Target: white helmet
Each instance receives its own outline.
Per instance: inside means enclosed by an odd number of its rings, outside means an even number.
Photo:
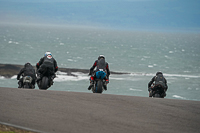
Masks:
[[[52,55],[50,51],[47,51],[44,56],[46,56],[51,55],[52,57]]]
[[[104,55],[99,55],[98,60],[102,58],[106,59],[105,58]]]

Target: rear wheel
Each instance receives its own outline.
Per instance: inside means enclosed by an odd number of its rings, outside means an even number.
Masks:
[[[160,94],[155,94],[156,99],[157,98],[161,98]]]
[[[25,81],[23,89],[24,88],[30,88],[29,85],[30,84],[26,82]]]
[[[49,82],[48,84],[49,79],[47,77],[43,77],[41,83],[40,87],[41,85],[40,89],[42,89],[46,90],[48,87]]]
[[[95,91],[96,89],[96,93],[102,93],[103,87],[103,82],[100,80],[98,80],[96,86]]]

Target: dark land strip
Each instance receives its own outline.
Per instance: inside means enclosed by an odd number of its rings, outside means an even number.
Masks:
[[[11,78],[13,76],[18,74],[20,70],[24,67],[24,65],[10,64],[0,64],[0,76],[4,76],[6,78]],[[73,74],[71,73],[73,72],[80,72],[86,74],[90,73],[89,72],[89,69],[85,69],[71,68],[59,68],[58,71],[65,72],[68,74],[66,75],[73,76],[77,76]],[[119,72],[115,72],[111,71],[111,74],[128,74],[130,73]],[[36,69],[35,65],[34,68]]]

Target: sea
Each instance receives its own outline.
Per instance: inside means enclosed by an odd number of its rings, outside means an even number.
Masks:
[[[104,55],[111,71],[116,72],[123,72],[129,74],[111,74],[108,86],[108,90],[103,92],[103,94],[121,95],[145,97],[148,97],[148,83],[158,71],[162,72],[167,81],[168,87],[166,99],[176,99],[200,101],[200,33],[196,32],[183,32],[140,30],[133,31],[112,29],[100,28],[85,26],[72,26],[33,24],[25,23],[23,24],[0,24],[0,63],[5,64],[16,64],[23,65],[28,62],[35,66],[35,65],[44,55],[45,51],[50,51],[57,62],[59,68],[69,68],[88,69],[88,73],[90,68],[97,59],[99,55]],[[58,70],[57,75],[54,81],[54,85],[47,90],[90,93],[93,93],[87,89],[89,85],[89,78],[88,74],[77,72],[71,73],[77,76],[69,76],[65,73]],[[0,75],[0,87],[8,87],[17,88],[18,86],[16,76],[15,74],[12,78],[6,78]],[[37,85],[35,89],[38,89]]]

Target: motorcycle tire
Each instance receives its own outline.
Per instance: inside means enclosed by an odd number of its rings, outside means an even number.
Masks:
[[[157,98],[161,98],[161,95],[159,94],[155,94],[155,96],[153,97]]]
[[[95,92],[98,93],[102,93],[103,89],[103,82],[100,80],[99,80],[96,85]]]
[[[30,84],[26,82],[26,84],[25,82],[23,88],[30,88],[29,85]]]
[[[45,90],[48,89],[49,81],[50,80],[46,77],[43,77],[41,82],[40,85],[41,88],[39,88]]]

